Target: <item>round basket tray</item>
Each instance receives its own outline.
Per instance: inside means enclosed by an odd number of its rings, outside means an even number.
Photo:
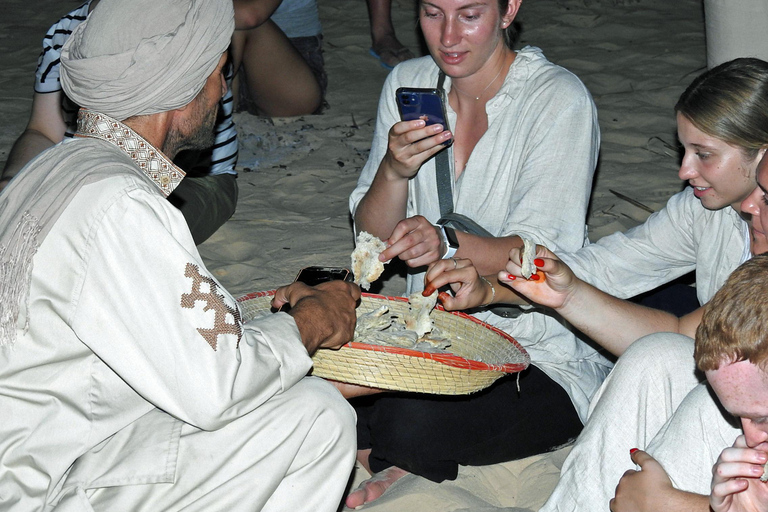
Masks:
[[[443,336],[451,340],[450,354],[422,352],[410,349],[369,344],[361,340],[354,340],[337,350],[320,349],[313,357],[313,375],[343,382],[391,390],[453,395],[468,394],[486,388],[503,375],[524,370],[530,364],[530,357],[514,338],[496,328],[461,312],[446,312],[439,305],[430,315]],[[244,321],[273,313],[270,304],[274,291],[254,293],[238,298]],[[392,313],[404,314],[410,307],[405,297],[392,297],[363,293],[357,315],[373,311],[386,303]]]

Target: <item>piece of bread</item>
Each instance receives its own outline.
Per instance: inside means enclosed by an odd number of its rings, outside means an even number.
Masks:
[[[368,290],[371,283],[377,280],[383,272],[385,263],[378,260],[379,254],[386,249],[386,244],[378,238],[362,230],[358,236],[356,242],[356,246],[351,256],[352,264],[352,271],[354,275],[354,282],[364,289]]]
[[[536,256],[536,243],[526,238],[521,237],[524,243],[524,247],[522,253],[521,273],[524,278],[528,279],[538,271],[534,263],[534,260]]]
[[[416,332],[420,338],[426,334],[432,332],[434,324],[430,316],[431,312],[437,304],[438,291],[436,290],[429,296],[424,296],[421,291],[415,292],[409,296],[409,302],[410,306],[409,311],[405,316],[405,324],[407,329]]]

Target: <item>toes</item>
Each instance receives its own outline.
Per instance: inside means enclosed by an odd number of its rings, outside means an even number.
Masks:
[[[354,509],[365,504],[367,494],[365,486],[365,481],[362,485],[348,495],[345,501],[345,505],[350,508]]]

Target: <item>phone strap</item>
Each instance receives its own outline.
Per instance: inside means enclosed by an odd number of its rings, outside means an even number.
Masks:
[[[453,201],[451,169],[449,157],[453,154],[450,147],[437,153],[435,157],[436,169],[436,179],[441,218],[453,212]],[[444,83],[446,75],[441,70],[439,74],[437,86],[443,104],[447,106],[447,100],[444,88]]]

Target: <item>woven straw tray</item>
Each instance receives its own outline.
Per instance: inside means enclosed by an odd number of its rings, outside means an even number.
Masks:
[[[439,305],[431,314],[436,327],[453,343],[448,349],[451,353],[431,353],[402,348],[367,344],[358,339],[348,343],[338,350],[319,349],[313,357],[313,375],[343,382],[391,390],[453,395],[468,394],[486,388],[503,375],[524,370],[530,364],[530,357],[514,338],[496,328],[461,312],[446,312]],[[254,293],[238,298],[244,321],[271,314],[270,304],[274,291]],[[357,314],[373,311],[385,303],[389,306],[390,312],[404,314],[409,307],[406,297],[385,297],[364,292]]]

